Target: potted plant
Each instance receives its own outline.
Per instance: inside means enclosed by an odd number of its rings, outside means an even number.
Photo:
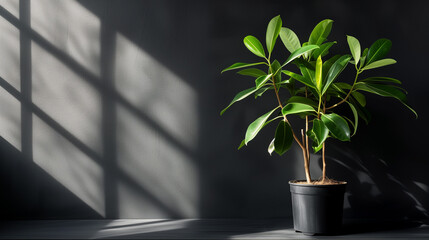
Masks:
[[[255,78],[253,86],[238,93],[226,108],[221,111],[221,115],[233,104],[250,96],[260,97],[271,91],[276,99],[276,105],[249,125],[244,138],[238,149],[246,145],[267,125],[278,121],[273,140],[268,145],[269,154],[275,153],[282,155],[288,151],[294,141],[298,144],[302,151],[304,168],[306,179],[290,181],[294,223],[295,230],[308,234],[330,234],[337,233],[341,227],[344,195],[346,182],[333,180],[326,177],[326,163],[325,158],[326,140],[330,138],[348,142],[357,130],[360,117],[368,124],[369,114],[365,108],[366,100],[364,92],[397,99],[417,116],[416,112],[406,103],[406,91],[398,86],[402,82],[390,77],[362,77],[362,73],[372,69],[386,66],[397,63],[394,59],[385,58],[393,44],[387,39],[379,39],[362,51],[359,41],[355,37],[347,36],[347,40],[351,54],[329,56],[329,49],[337,43],[327,39],[332,27],[333,21],[329,19],[324,20],[317,24],[311,33],[307,42],[301,43],[296,34],[290,29],[282,26],[281,16],[276,16],[269,22],[266,33],[266,49],[256,37],[249,35],[244,38],[244,44],[248,50],[262,60],[254,63],[236,63],[221,71],[239,70],[238,74]],[[310,161],[310,149],[316,153],[321,151],[322,167],[322,176],[317,180],[312,180],[309,169]],[[272,52],[279,36],[290,56],[281,64],[278,60],[272,59]],[[305,129],[294,129],[289,119],[294,116],[299,116],[305,124]],[[344,69],[349,66],[355,69],[354,79],[340,77]],[[285,69],[294,65],[297,70],[295,72]],[[346,106],[349,111],[344,113],[345,108],[340,106]]]

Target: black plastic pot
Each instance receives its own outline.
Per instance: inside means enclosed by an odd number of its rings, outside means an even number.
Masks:
[[[331,235],[340,233],[342,224],[343,209],[344,195],[347,183],[332,185],[320,185],[302,184],[294,183],[297,181],[289,181],[292,199],[292,203],[294,227],[295,230],[301,232],[306,235],[312,235],[316,234],[327,235]]]

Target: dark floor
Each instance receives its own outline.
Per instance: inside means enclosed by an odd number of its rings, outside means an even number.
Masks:
[[[253,219],[239,220],[212,219],[208,220],[185,219],[181,220],[149,219],[124,219],[120,220],[54,220],[32,221],[1,221],[0,234],[0,239],[429,239],[429,225],[421,222],[401,221],[376,221],[372,220],[360,221],[345,221],[342,233],[336,236],[307,236],[294,232],[291,220],[280,219],[270,220]]]

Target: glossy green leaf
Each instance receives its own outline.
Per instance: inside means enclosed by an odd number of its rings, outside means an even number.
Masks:
[[[400,80],[388,77],[372,77],[368,78],[365,79],[359,81],[361,82],[365,82],[376,83],[392,83],[401,84],[401,82]]]
[[[239,150],[244,146],[245,146],[245,140],[243,139],[240,144],[238,148],[236,149]]]
[[[315,87],[314,83],[310,80],[299,74],[291,72],[287,70],[282,70],[282,74],[283,73],[304,84],[312,88],[316,88]]]
[[[368,124],[372,117],[370,113],[366,108],[362,106],[352,97],[347,100],[354,106],[357,111],[359,117],[364,120],[366,124]]]
[[[299,39],[297,36],[291,29],[283,27],[280,31],[280,37],[287,50],[291,53],[300,48],[301,46]]]
[[[394,86],[388,85],[380,84],[365,82],[359,82],[355,85],[355,89],[365,91],[376,94],[380,96],[387,97],[392,97],[404,102],[406,101],[406,94]]]
[[[347,40],[350,50],[351,53],[353,57],[355,63],[354,63],[357,67],[358,62],[360,61],[361,55],[361,47],[359,42],[355,37],[351,36],[347,36]]]
[[[258,90],[254,87],[242,91],[237,94],[226,108],[221,111],[220,115],[224,115],[222,114],[231,106],[236,102],[240,101],[245,98],[251,95],[257,91]]]
[[[267,90],[274,89],[274,87],[272,86],[265,86],[267,87],[262,87],[257,90],[255,94],[255,100],[258,97],[262,96]]]
[[[287,103],[300,103],[312,106],[313,108],[317,108],[317,103],[309,98],[305,97],[297,96],[291,96],[287,101]]]
[[[346,120],[337,114],[333,113],[329,114],[322,114],[321,119],[326,126],[329,130],[333,137],[338,139],[342,141],[350,141],[350,130]]]
[[[366,61],[365,65],[369,65],[371,63],[384,58],[390,50],[392,45],[391,41],[387,39],[378,39],[377,41],[373,43],[369,49],[367,54]]]
[[[270,78],[273,75],[271,74],[267,74],[269,75],[265,75],[258,77],[255,81],[256,89],[258,89],[262,87]]]
[[[250,68],[248,69],[244,69],[238,72],[237,73],[241,75],[255,77],[259,77],[267,74],[263,71],[259,69],[255,68]]]
[[[309,68],[303,65],[300,65],[299,68],[301,72],[303,77],[306,78],[307,81],[312,83],[315,88],[317,89],[317,86],[315,78],[315,69]]]
[[[329,53],[329,49],[336,43],[338,43],[335,41],[333,42],[328,42],[321,45],[319,49],[314,50],[312,53],[313,58],[317,59],[320,56],[324,57],[325,56]]]
[[[265,52],[263,47],[261,43],[256,37],[249,35],[250,36],[246,36],[243,41],[245,45],[248,49],[250,51],[254,54],[260,57],[265,58]]]
[[[280,83],[281,81],[281,67],[280,63],[276,60],[271,64],[272,69],[272,73],[276,73],[274,77],[275,83]]]
[[[333,20],[327,19],[325,19],[316,25],[312,32],[311,32],[308,43],[310,44],[321,45],[327,38],[331,31]]]
[[[291,62],[295,59],[301,56],[306,53],[315,49],[319,48],[320,47],[316,45],[305,45],[307,46],[302,46],[302,47],[296,50],[290,55],[286,61],[282,66],[283,67]]]
[[[315,78],[316,87],[319,93],[322,91],[322,69],[323,63],[321,57],[322,56],[319,56],[316,61]]]
[[[328,138],[329,132],[329,130],[322,121],[318,119],[314,119],[313,122],[313,127],[307,133],[307,134],[313,142],[313,145],[315,149],[318,149],[320,145],[322,145],[324,141]]]
[[[367,70],[381,67],[394,64],[396,63],[396,60],[392,59],[380,59],[382,60],[375,61],[365,66],[362,70]]]
[[[366,100],[365,96],[362,93],[355,91],[351,93],[351,94],[362,107],[365,107],[366,105]]]
[[[266,45],[269,53],[270,55],[274,47],[282,26],[282,21],[280,17],[280,15],[278,15],[271,20],[268,25],[266,35]]]
[[[325,83],[322,91],[322,95],[324,94],[329,87],[332,82],[337,78],[340,73],[344,70],[351,58],[351,56],[349,55],[343,55],[332,65],[327,74],[326,79],[326,83]]]
[[[302,103],[288,103],[287,105],[283,107],[282,112],[283,115],[296,114],[296,113],[311,112],[315,112],[314,108],[312,106]]]
[[[222,70],[221,74],[222,73],[226,71],[238,69],[252,66],[260,65],[265,64],[264,62],[252,63],[244,63],[238,62],[240,63],[235,63],[232,65],[228,67],[223,70]]]
[[[353,104],[352,104],[349,102],[347,102],[353,114],[354,118],[354,122],[353,127],[354,127],[354,131],[352,135],[352,136],[355,135],[358,127],[358,114],[356,109]]]
[[[392,97],[397,99],[398,100],[411,111],[415,114],[415,115],[417,119],[418,115],[414,109],[409,106],[406,102],[407,101],[406,96],[406,94],[395,86],[389,85],[379,84],[364,82],[359,82],[355,85],[355,89],[365,91],[376,94],[380,96],[387,97]]]
[[[332,66],[341,56],[342,55],[336,55],[323,62],[322,73],[322,79],[324,80],[324,84],[326,81],[326,76],[329,70]]]
[[[273,153],[275,149],[274,145],[275,137],[270,143],[268,147],[268,152],[271,156],[272,154]]]
[[[368,48],[365,48],[363,52],[361,57],[360,58],[360,64],[359,68],[362,68],[364,66],[366,59],[367,54],[368,52]]]
[[[292,144],[293,140],[293,135],[292,130],[290,126],[287,122],[283,121],[280,121],[278,125],[275,133],[274,144],[274,149],[277,154],[282,155],[289,150]]]
[[[250,124],[247,129],[245,136],[245,144],[247,145],[259,132],[265,125],[265,124],[270,116],[278,109],[278,107],[263,115]]]

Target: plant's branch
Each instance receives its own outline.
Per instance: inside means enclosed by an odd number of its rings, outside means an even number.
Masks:
[[[309,139],[307,134],[306,134],[305,141],[306,152],[307,156],[308,166],[310,166],[310,162],[309,145]],[[308,120],[308,115],[306,115],[306,121],[305,119],[306,124],[305,129],[306,129],[306,133],[308,132],[309,123]],[[305,87],[305,96],[307,99],[308,95],[308,90],[306,85]]]
[[[271,80],[273,84],[274,89],[279,106],[283,109],[283,106],[281,102],[277,87],[275,83],[275,79],[274,78],[275,74],[272,75],[272,80]],[[305,149],[303,142],[300,141],[292,129],[292,132],[294,139],[302,149]],[[286,116],[284,116],[284,121],[291,125]],[[270,71],[271,73],[273,72],[272,69],[270,62],[268,62]]]

